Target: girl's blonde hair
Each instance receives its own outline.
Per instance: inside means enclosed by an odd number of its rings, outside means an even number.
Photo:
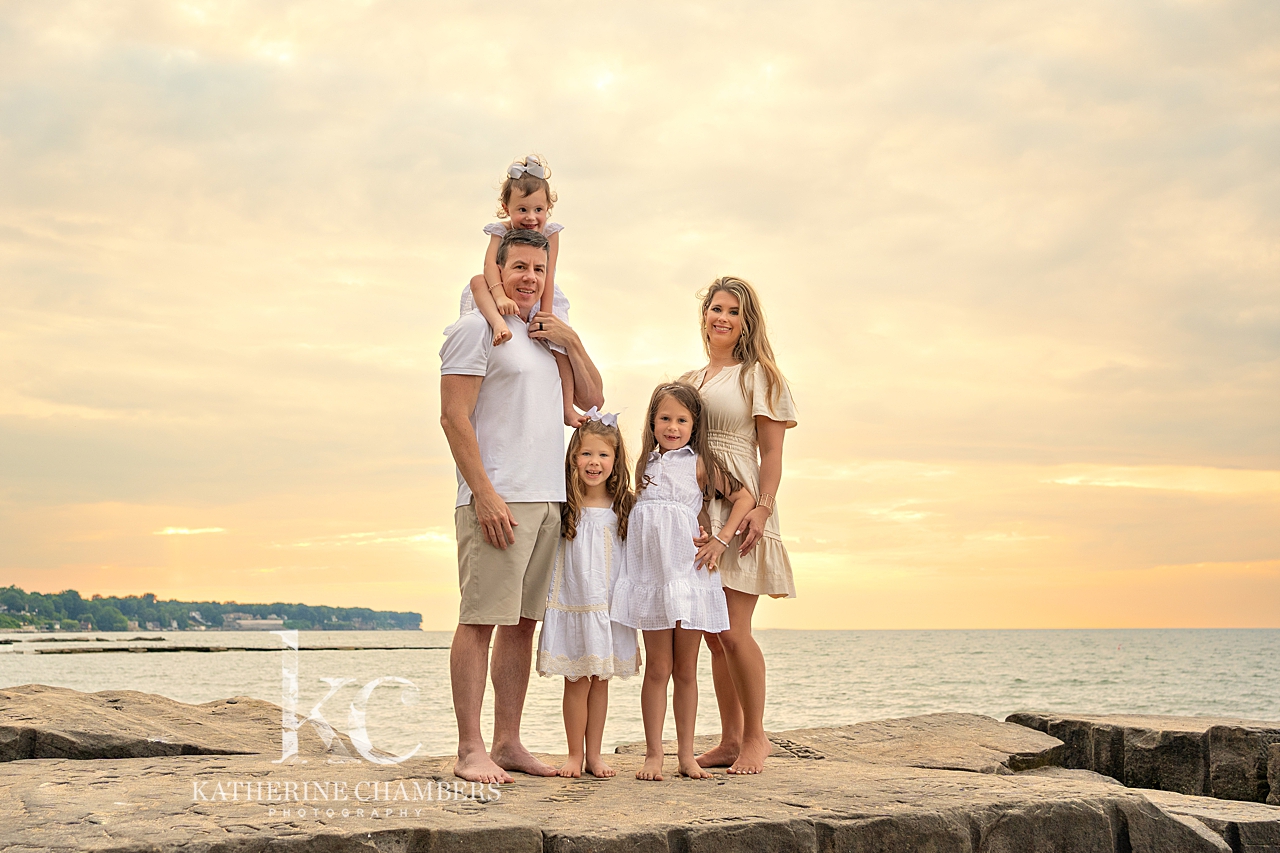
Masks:
[[[566,481],[566,500],[561,507],[561,534],[564,539],[571,540],[575,538],[585,495],[585,490],[578,473],[575,458],[580,450],[584,436],[591,435],[599,437],[612,445],[615,453],[614,467],[605,484],[606,491],[613,499],[612,508],[617,518],[619,539],[626,540],[629,514],[635,501],[635,496],[630,487],[630,475],[621,431],[615,426],[609,426],[600,421],[589,420],[574,431],[569,443],[565,461]]]
[[[715,295],[722,292],[731,294],[739,300],[741,332],[732,355],[743,364],[738,376],[743,397],[748,397],[748,383],[754,378],[756,364],[763,369],[766,385],[766,396],[771,406],[778,402],[785,379],[777,366],[767,335],[763,310],[754,288],[746,281],[738,277],[726,276],[715,280],[701,294],[700,324],[705,353],[710,357],[710,338],[708,333],[706,316]]]
[[[659,385],[653,393],[648,408],[641,449],[636,468],[636,493],[642,491],[649,483],[645,476],[649,455],[658,447],[654,426],[657,410],[662,401],[669,397],[690,411],[692,418],[692,430],[688,444],[702,461],[706,477],[706,484],[702,490],[704,499],[711,500],[717,493],[716,484],[723,483],[730,494],[742,487],[741,483],[731,474],[719,456],[712,448],[708,439],[707,417],[701,396],[694,386],[685,382],[678,381]]]
[[[500,203],[496,213],[501,218],[508,215],[506,208],[510,203],[514,190],[519,190],[522,196],[529,196],[541,189],[545,194],[549,211],[557,201],[557,196],[549,183],[552,169],[540,155],[534,154],[523,159],[514,161],[500,187],[499,199]],[[543,172],[543,178],[524,170],[530,168]],[[511,170],[519,166],[519,175],[511,176]]]

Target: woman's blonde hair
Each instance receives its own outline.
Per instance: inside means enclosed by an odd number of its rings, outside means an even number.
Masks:
[[[596,436],[613,445],[615,456],[613,469],[605,484],[606,493],[613,498],[612,508],[617,518],[619,539],[626,540],[629,514],[635,501],[635,496],[630,487],[630,474],[621,432],[616,426],[609,426],[600,421],[589,420],[575,430],[570,440],[565,462],[566,480],[566,500],[561,507],[561,534],[564,539],[571,540],[575,538],[585,495],[585,490],[578,473],[575,458],[580,450],[584,435]]]
[[[500,187],[499,194],[500,205],[497,210],[497,216],[502,217],[508,216],[507,207],[511,200],[514,190],[519,190],[522,196],[528,196],[540,190],[544,191],[546,197],[548,212],[557,201],[557,195],[548,183],[551,173],[550,167],[540,155],[534,154],[523,159],[514,161]],[[528,172],[522,172],[516,176],[510,175],[510,169],[517,166],[522,168],[539,167],[545,177],[538,177]]]
[[[658,408],[662,401],[669,397],[690,411],[692,418],[692,430],[688,444],[702,461],[706,477],[706,483],[702,490],[704,499],[711,500],[717,492],[716,484],[723,484],[727,489],[726,495],[737,490],[743,486],[729,471],[719,456],[712,448],[708,439],[707,417],[701,396],[694,386],[685,382],[678,381],[659,385],[653,393],[648,408],[640,453],[636,468],[636,493],[642,491],[650,482],[645,478],[649,456],[658,447],[654,426]]]
[[[771,406],[778,402],[785,380],[775,361],[774,355],[766,333],[765,316],[755,289],[746,281],[738,277],[727,276],[715,279],[701,294],[700,324],[705,353],[710,357],[710,340],[707,328],[707,313],[716,294],[722,292],[731,294],[739,300],[741,332],[732,355],[743,364],[739,374],[740,387],[744,397],[748,397],[748,384],[754,377],[756,364],[762,368],[765,376],[767,400]]]

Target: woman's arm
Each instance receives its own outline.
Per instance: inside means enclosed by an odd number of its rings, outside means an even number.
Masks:
[[[760,457],[760,495],[776,496],[782,473],[783,445],[787,424],[759,415],[755,418]],[[745,533],[740,548],[740,555],[747,555],[763,534],[766,521],[772,513],[772,508],[756,504],[735,530],[735,535]]]
[[[559,231],[548,236],[548,263],[545,281],[545,285],[540,304],[540,311],[549,313],[553,311],[555,285],[555,273],[558,255],[559,243]]]
[[[734,529],[741,524],[755,503],[755,499],[745,487],[741,487],[731,493],[725,498],[733,505],[729,517],[721,528],[721,532]],[[712,534],[699,549],[695,558],[695,568],[705,566],[710,571],[716,571],[718,559],[727,548],[727,541],[720,539],[717,534]],[[722,493],[729,484],[722,477],[716,488]],[[705,481],[706,476],[699,458],[699,476],[700,484]]]

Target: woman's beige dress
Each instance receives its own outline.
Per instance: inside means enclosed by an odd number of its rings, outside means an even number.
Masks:
[[[795,407],[789,389],[784,382],[774,401],[768,399],[764,369],[757,365],[744,395],[739,380],[741,364],[722,369],[709,380],[705,379],[706,369],[687,373],[682,378],[700,389],[707,411],[710,443],[734,476],[755,496],[759,496],[759,452],[755,416],[760,415],[782,423],[789,429],[797,425]],[[739,557],[740,537],[729,540],[729,547],[721,558],[719,570],[725,587],[749,594],[794,598],[796,594],[790,560],[781,538],[778,507],[767,520],[763,536],[745,557]],[[708,509],[713,533],[718,533],[731,512],[731,503],[713,499]]]

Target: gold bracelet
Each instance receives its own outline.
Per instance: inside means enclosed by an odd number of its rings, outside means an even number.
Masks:
[[[775,505],[775,496],[770,494],[761,494],[758,498],[756,504],[756,508],[763,507],[769,510],[769,515],[772,516]]]
[[[503,286],[502,282],[500,282],[487,286],[490,291],[494,288]]]

